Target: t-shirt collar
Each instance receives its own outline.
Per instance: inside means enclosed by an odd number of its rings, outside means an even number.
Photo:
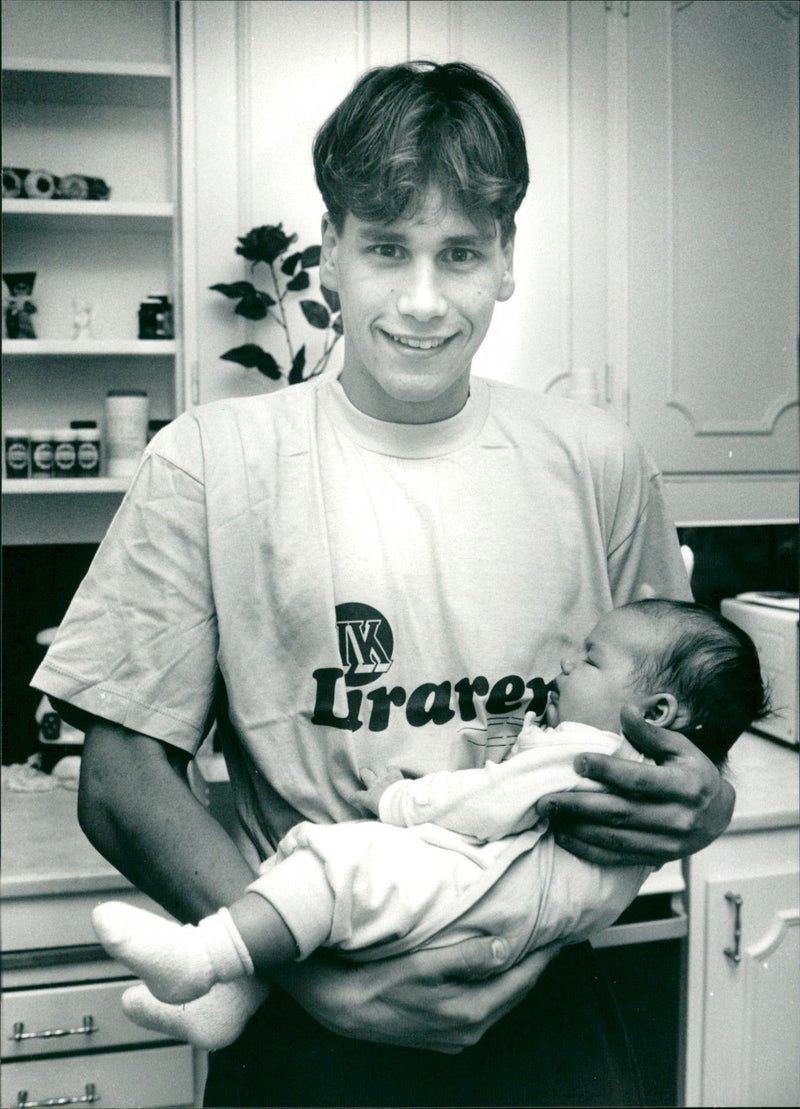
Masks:
[[[414,458],[434,457],[448,454],[467,445],[475,439],[485,424],[489,408],[489,388],[481,378],[470,379],[470,391],[466,404],[456,415],[447,419],[427,424],[405,424],[379,420],[365,414],[351,403],[338,379],[331,378],[321,392],[322,405],[332,422],[350,438],[361,446],[378,453],[399,457]]]

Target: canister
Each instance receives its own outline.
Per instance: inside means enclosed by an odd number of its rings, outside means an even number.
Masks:
[[[88,427],[75,429],[76,441],[76,477],[99,477],[101,464],[101,434],[99,429],[95,427]]]
[[[52,477],[54,448],[52,430],[48,428],[36,428],[31,431],[30,436],[31,462],[31,477],[35,479],[43,479]]]
[[[105,404],[105,431],[107,472],[110,477],[131,477],[135,471],[147,441],[149,402],[146,390],[109,390]]]
[[[68,427],[55,429],[53,433],[53,477],[70,478],[76,476],[77,471],[76,460],[77,456],[76,443],[76,431]]]
[[[5,475],[7,479],[24,478],[29,477],[30,459],[30,437],[28,429],[8,429],[5,433],[4,439],[5,443]]]

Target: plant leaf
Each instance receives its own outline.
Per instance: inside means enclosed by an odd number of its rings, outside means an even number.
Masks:
[[[220,283],[216,284],[209,287],[210,290],[219,292],[229,298],[237,298],[256,293],[255,287],[250,282],[242,281],[238,281],[230,284]]]
[[[308,273],[301,269],[292,280],[287,283],[287,289],[293,291],[300,291],[309,287],[310,281]]]
[[[304,249],[301,256],[301,264],[303,269],[306,269],[318,266],[320,263],[321,247],[318,245],[313,245]]]
[[[300,252],[295,252],[284,259],[280,270],[287,275],[292,275],[301,259],[302,256]]]
[[[329,308],[334,312],[338,312],[340,308],[340,301],[338,295],[335,291],[328,289],[325,285],[321,283],[320,288],[321,293]]]
[[[309,300],[301,300],[300,307],[306,319],[311,326],[315,328],[324,330],[328,327],[330,320],[330,315],[325,306],[315,301]]]
[[[257,297],[246,297],[241,299],[239,303],[234,309],[235,313],[249,320],[261,320],[265,318],[268,310],[266,305],[261,302]]]
[[[291,369],[288,376],[288,385],[299,383],[304,380],[303,376],[306,360],[306,350],[304,344],[295,355]]]
[[[340,314],[334,318],[332,325],[334,331],[339,335],[343,335],[343,324],[342,319]]]
[[[274,380],[279,380],[281,376],[281,370],[273,356],[255,344],[245,344],[239,347],[231,349],[220,356],[221,359],[231,361],[249,369],[254,368],[263,375]]]

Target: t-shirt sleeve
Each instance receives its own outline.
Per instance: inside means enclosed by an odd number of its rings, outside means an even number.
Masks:
[[[209,725],[217,674],[217,629],[209,564],[201,450],[198,431],[192,417],[181,417],[151,444],[125,498],[65,616],[54,641],[31,683],[34,687],[76,708],[194,753]]]
[[[663,480],[654,463],[635,439],[625,430],[619,444],[617,481],[605,484],[606,498],[604,506],[608,528],[607,566],[614,607],[652,596],[684,600],[692,600],[691,589],[682,557],[676,526],[667,502]],[[613,500],[609,500],[609,489],[613,489]]]

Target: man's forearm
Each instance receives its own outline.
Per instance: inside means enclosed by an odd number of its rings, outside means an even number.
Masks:
[[[82,762],[78,812],[82,829],[96,848],[133,883],[179,919],[193,921],[240,897],[253,877],[253,871],[229,836],[191,792],[185,772],[187,756],[153,739],[100,720],[87,730]]]

